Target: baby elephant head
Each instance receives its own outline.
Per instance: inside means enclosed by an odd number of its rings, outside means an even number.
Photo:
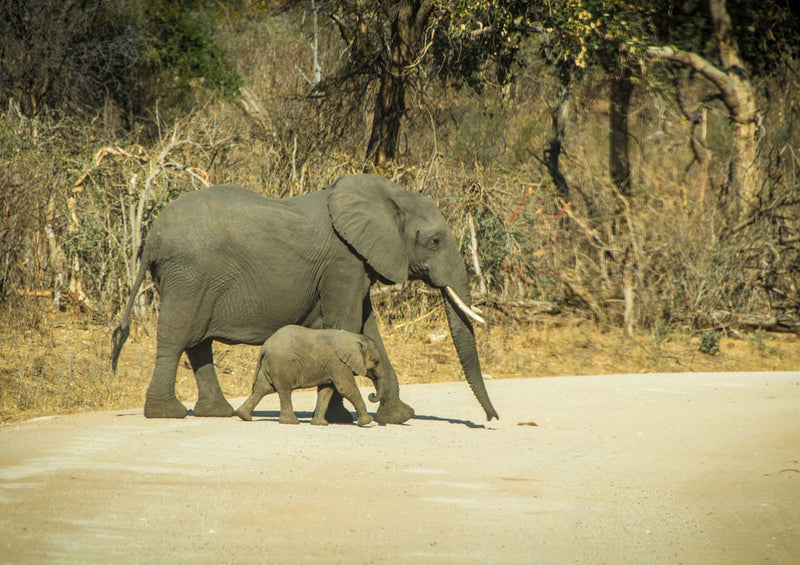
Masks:
[[[357,375],[365,376],[373,380],[377,392],[369,395],[369,400],[376,403],[382,396],[383,391],[377,369],[381,363],[381,356],[377,346],[371,338],[361,334],[356,334],[341,330],[334,337],[334,349],[339,359],[343,362]]]

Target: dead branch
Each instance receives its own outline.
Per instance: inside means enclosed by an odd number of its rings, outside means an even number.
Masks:
[[[487,296],[487,288],[478,257],[477,240],[473,217],[469,212],[467,216],[468,220],[468,224],[470,235],[470,251],[474,269],[479,282],[480,295]]]
[[[506,221],[506,225],[509,226],[513,223],[518,215],[521,211],[524,205],[528,198],[534,191],[533,186],[529,186],[525,191],[517,203],[514,209],[508,217]]]
[[[794,319],[787,316],[764,315],[752,314],[742,314],[723,311],[711,311],[708,316],[719,326],[724,327],[735,327],[751,329],[758,329],[778,333],[794,333],[800,336],[800,320]]]
[[[571,292],[587,305],[589,309],[598,321],[606,321],[606,316],[603,310],[600,306],[598,302],[589,290],[584,287],[578,280],[564,273],[558,273],[558,276],[563,283],[568,287]]]

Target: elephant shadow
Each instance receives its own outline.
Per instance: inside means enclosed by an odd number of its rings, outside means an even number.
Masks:
[[[415,414],[410,420],[416,420],[448,423],[449,424],[462,425],[472,429],[486,429],[486,426],[482,424],[477,424],[471,421],[451,418],[444,418],[436,416]],[[272,421],[277,422],[280,414],[280,410],[257,410],[252,413],[253,420],[266,421]],[[310,421],[313,416],[313,411],[299,411],[295,413],[301,421]]]
[[[252,413],[253,421],[259,420],[260,421],[271,421],[278,422],[280,411],[278,410],[257,410]],[[295,413],[298,419],[303,423],[312,419],[313,415],[313,411],[296,411]]]
[[[412,420],[432,421],[437,422],[443,422],[451,424],[462,425],[474,429],[486,429],[486,426],[482,424],[477,424],[469,420],[465,420],[450,418],[444,418],[436,416],[415,414],[412,418]]]

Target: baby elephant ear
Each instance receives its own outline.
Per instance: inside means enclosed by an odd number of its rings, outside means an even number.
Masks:
[[[328,200],[328,206],[333,226],[338,235],[344,240],[383,278],[394,283],[402,283],[408,279],[408,262],[400,228],[402,224],[404,212],[398,204],[407,194],[403,188],[387,179],[371,175],[350,175],[341,178],[330,187],[332,190]]]
[[[339,330],[334,336],[333,341],[333,345],[335,352],[339,359],[343,362],[352,370],[354,374],[364,376],[366,375],[366,369],[363,346],[355,335],[343,330]]]

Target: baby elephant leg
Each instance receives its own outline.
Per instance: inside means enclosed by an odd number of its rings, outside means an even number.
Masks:
[[[299,420],[294,412],[291,398],[292,390],[290,389],[282,389],[277,391],[280,399],[280,408],[279,423],[284,424],[299,424]]]
[[[241,406],[236,410],[236,414],[243,420],[248,421],[252,421],[252,412],[263,397],[268,394],[275,392],[274,388],[267,378],[264,370],[259,363],[251,394]]]
[[[318,393],[316,406],[313,417],[310,424],[317,425],[327,426],[328,422],[324,417],[334,390],[332,383],[325,385],[320,385],[318,388]]]
[[[358,426],[364,427],[373,422],[373,418],[367,411],[364,401],[352,375],[347,378],[341,379],[337,379],[336,387],[340,394],[350,402],[351,402],[356,410],[358,416],[357,421]]]

